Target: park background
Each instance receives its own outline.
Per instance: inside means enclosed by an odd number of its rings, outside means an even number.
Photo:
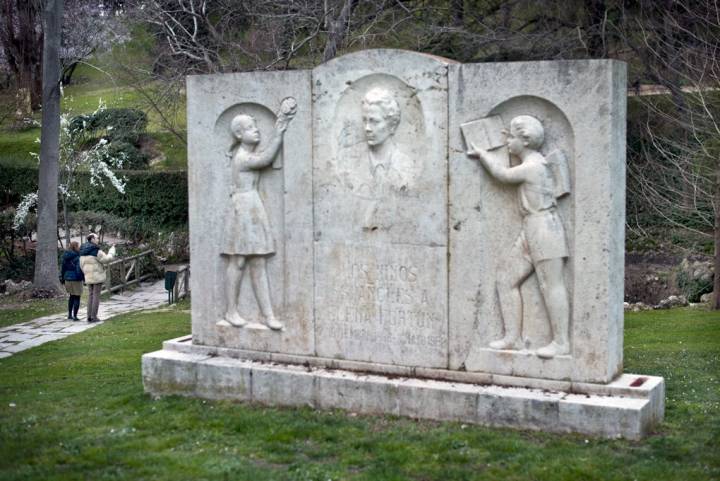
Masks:
[[[143,268],[160,273],[164,266],[188,262],[185,75],[260,70],[312,68],[341,54],[368,48],[400,48],[438,55],[462,62],[488,62],[614,58],[628,63],[626,285],[625,371],[666,377],[668,418],[659,432],[640,443],[484,429],[456,424],[318,413],[308,409],[278,409],[181,399],[149,400],[140,387],[140,354],[159,348],[161,341],[190,332],[187,300],[165,311],[120,316],[94,330],[0,360],[0,472],[4,479],[351,479],[715,479],[720,477],[718,449],[720,438],[720,315],[714,312],[720,227],[720,8],[714,1],[508,0],[485,1],[329,0],[210,0],[97,1],[65,0],[61,49],[62,77],[58,255],[67,239],[98,229],[106,242],[118,242],[121,257],[153,250],[154,260]],[[14,324],[64,309],[64,299],[55,298],[33,280],[38,225],[32,195],[38,190],[42,100],[42,0],[3,0],[0,4],[0,290],[0,325]]]

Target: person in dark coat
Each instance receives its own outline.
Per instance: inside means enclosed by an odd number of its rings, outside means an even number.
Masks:
[[[69,245],[67,250],[63,253],[61,267],[60,282],[64,284],[69,295],[68,304],[68,319],[79,321],[77,315],[80,305],[80,301],[83,288],[84,275],[80,267],[79,243],[73,240]]]

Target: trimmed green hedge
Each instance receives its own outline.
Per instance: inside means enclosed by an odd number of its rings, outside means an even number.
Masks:
[[[120,217],[134,219],[139,222],[161,226],[177,226],[187,224],[188,217],[187,172],[167,172],[125,171],[121,173],[127,180],[125,193],[121,194],[108,184],[104,187],[90,185],[89,173],[80,173],[77,180],[77,191],[80,195],[78,200],[73,200],[70,207],[72,211],[88,210],[108,212]],[[27,168],[1,167],[0,172],[0,199],[2,205],[17,204],[24,194],[37,190],[38,180],[38,169]]]

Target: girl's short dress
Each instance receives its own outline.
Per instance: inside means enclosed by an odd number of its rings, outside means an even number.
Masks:
[[[245,192],[234,192],[231,196],[233,208],[233,213],[227,221],[227,226],[224,232],[221,253],[228,255],[266,255],[275,253],[275,244],[267,213],[257,191],[252,190]]]

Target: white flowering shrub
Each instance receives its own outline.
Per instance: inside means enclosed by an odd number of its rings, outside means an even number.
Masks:
[[[102,138],[88,148],[84,148],[89,140],[87,119],[95,117],[106,108],[101,99],[97,110],[88,116],[75,117],[72,124],[67,114],[61,115],[60,144],[60,177],[59,188],[61,193],[67,199],[76,195],[73,188],[76,173],[80,170],[86,170],[90,173],[91,185],[104,187],[107,180],[119,193],[124,193],[126,179],[117,175],[114,170],[121,169],[126,159],[123,152],[113,155],[108,148],[108,139]]]
[[[13,220],[13,228],[16,232],[23,226],[29,214],[31,209],[37,205],[38,196],[37,192],[32,192],[25,195],[16,209]]]
[[[58,191],[62,203],[66,230],[68,226],[67,215],[67,205],[69,200],[78,197],[74,187],[78,172],[87,171],[90,175],[91,185],[104,188],[107,182],[120,193],[125,193],[126,179],[122,176],[118,175],[115,171],[122,168],[127,156],[122,152],[112,153],[108,147],[108,142],[104,137],[96,141],[88,134],[89,126],[86,120],[95,116],[105,110],[105,104],[100,100],[98,109],[88,116],[77,116],[71,122],[68,114],[61,115],[60,126],[59,174]],[[23,224],[29,212],[37,204],[37,191],[26,195],[17,208],[13,225],[16,230]],[[40,156],[31,153],[38,161]]]

